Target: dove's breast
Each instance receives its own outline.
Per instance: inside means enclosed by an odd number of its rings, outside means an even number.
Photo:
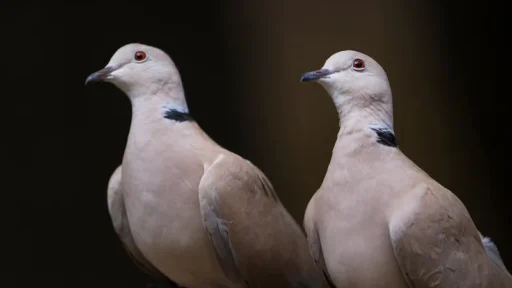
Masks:
[[[217,287],[221,284],[225,287],[233,287],[224,276],[218,263],[211,243],[203,223],[200,210],[198,192],[198,185],[203,173],[203,165],[194,153],[187,155],[188,151],[173,153],[172,146],[155,145],[150,141],[142,141],[138,143],[129,143],[123,161],[123,176],[122,183],[125,196],[125,204],[130,228],[137,246],[147,259],[164,274],[174,281],[186,287]]]
[[[338,183],[339,186],[332,186],[327,190],[320,189],[315,196],[316,211],[322,211],[317,214],[316,224],[319,236],[321,240],[321,246],[326,265],[331,278],[338,287],[380,287],[407,288],[402,272],[395,257],[391,242],[386,214],[386,211],[382,208],[389,198],[383,190],[378,198],[371,191],[373,185],[364,189],[358,189],[348,184]]]

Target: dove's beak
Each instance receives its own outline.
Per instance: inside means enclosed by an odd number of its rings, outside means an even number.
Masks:
[[[106,67],[98,71],[93,73],[88,76],[85,82],[85,86],[86,85],[91,82],[96,82],[103,81],[110,78],[111,77],[111,73],[118,69],[112,66],[106,66]]]
[[[303,74],[300,80],[300,82],[316,81],[322,78],[325,78],[330,75],[334,73],[334,72],[328,69],[322,69],[318,70],[309,72]]]

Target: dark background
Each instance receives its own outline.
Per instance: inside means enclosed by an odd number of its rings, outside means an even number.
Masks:
[[[106,206],[106,186],[111,173],[120,163],[130,123],[129,99],[112,85],[102,84],[84,87],[85,76],[103,67],[118,48],[130,42],[139,42],[163,48],[173,58],[181,72],[191,113],[208,134],[221,145],[251,160],[269,176],[284,204],[301,223],[306,204],[323,179],[338,129],[337,114],[326,92],[318,85],[300,84],[299,79],[303,72],[320,68],[328,57],[339,50],[354,49],[373,56],[387,71],[394,94],[395,126],[400,148],[423,169],[462,199],[482,233],[491,237],[497,244],[507,266],[512,267],[512,253],[510,225],[508,164],[511,160],[507,139],[510,128],[505,76],[506,70],[504,6],[497,1],[462,2],[432,1],[326,1],[141,1],[137,2],[87,1],[73,3],[1,1],[2,25],[2,115],[1,162],[3,167],[0,209],[2,261],[7,267],[0,270],[0,287],[143,287],[146,279],[133,265],[114,234]]]

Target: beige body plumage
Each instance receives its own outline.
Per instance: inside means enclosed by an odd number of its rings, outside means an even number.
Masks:
[[[405,156],[397,147],[393,129],[392,96],[386,73],[378,63],[368,56],[355,51],[343,51],[330,56],[322,69],[304,74],[301,81],[317,81],[328,91],[340,115],[340,129],[328,169],[322,184],[309,203],[305,215],[304,224],[313,256],[318,265],[330,276],[332,282],[337,288],[378,287],[447,287],[512,287],[512,277],[505,268],[493,244],[481,236],[464,205],[454,194],[438,183]]]
[[[109,207],[114,227],[130,254],[145,271],[156,276],[163,274],[181,286],[190,288],[273,287],[325,287],[326,283],[320,271],[316,268],[309,252],[306,238],[300,227],[281,204],[268,180],[259,169],[249,162],[217,145],[189,115],[179,73],[171,59],[162,50],[142,44],[128,44],[117,51],[104,69],[90,75],[86,82],[103,80],[114,84],[127,94],[132,104],[132,121],[122,164],[113,174],[109,183]]]

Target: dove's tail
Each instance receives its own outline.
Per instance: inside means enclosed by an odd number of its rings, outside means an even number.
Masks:
[[[493,243],[489,237],[484,237],[481,235],[482,242],[485,249],[486,253],[491,260],[503,270],[508,272],[500,255],[497,246]]]

